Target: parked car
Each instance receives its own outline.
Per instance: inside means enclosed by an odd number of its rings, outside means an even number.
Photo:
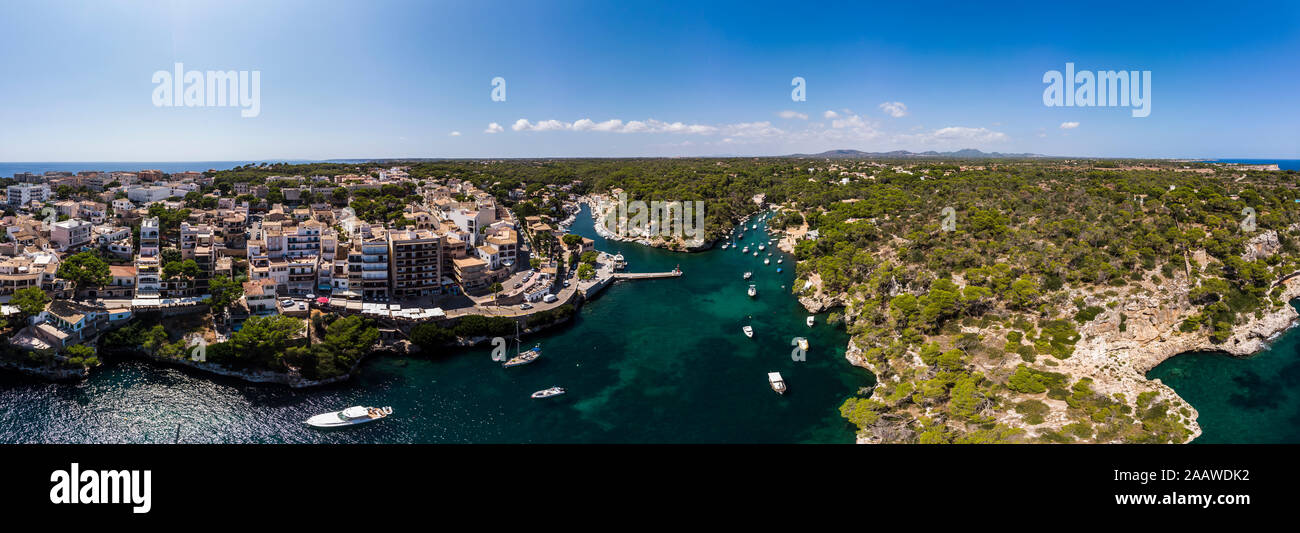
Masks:
[[[522,303],[519,308],[522,310],[528,310],[533,308],[532,304],[526,303]]]

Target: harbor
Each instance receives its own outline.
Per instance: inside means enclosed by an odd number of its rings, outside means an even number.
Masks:
[[[69,386],[11,374],[0,374],[0,414],[18,422],[0,429],[0,442],[170,443],[177,439],[190,443],[348,443],[427,442],[464,443],[804,442],[851,443],[854,431],[836,411],[845,398],[872,384],[871,376],[843,359],[848,336],[819,315],[814,328],[806,324],[807,314],[790,293],[793,270],[776,273],[775,258],[794,259],[777,251],[771,266],[754,257],[729,250],[681,253],[600,238],[585,206],[570,230],[596,241],[596,250],[625,257],[627,274],[650,273],[662,278],[609,283],[570,323],[524,339],[524,349],[540,343],[545,354],[534,363],[504,370],[492,357],[490,344],[433,355],[403,356],[376,354],[366,359],[357,376],[347,382],[308,390],[254,384],[188,369],[134,360],[112,360],[79,384]],[[302,424],[309,417],[357,405],[393,406],[394,412],[385,422],[323,433]],[[812,345],[805,362],[791,360],[791,339],[806,336]],[[784,395],[774,393],[767,378],[778,371],[790,388]],[[567,393],[540,401],[529,395],[558,385]],[[752,282],[761,294],[752,300],[745,293]],[[753,325],[753,339],[740,334],[743,325]],[[753,271],[753,280],[742,280],[745,271]]]

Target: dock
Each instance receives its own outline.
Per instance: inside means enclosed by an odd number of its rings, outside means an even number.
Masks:
[[[641,279],[654,279],[679,277],[683,274],[679,267],[672,271],[664,272],[642,273],[614,273],[612,278],[617,280],[622,279],[630,280]]]

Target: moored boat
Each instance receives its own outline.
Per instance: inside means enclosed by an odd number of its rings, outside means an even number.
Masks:
[[[744,273],[743,277],[746,281],[747,280],[751,279],[752,275],[752,272],[748,271]]]
[[[797,341],[798,347],[805,352],[807,352],[809,348],[809,343],[806,338],[800,337]]]
[[[753,329],[750,325],[746,325],[742,327],[742,330],[746,336],[747,337],[752,338],[753,336]]]
[[[748,289],[748,295],[751,297],[755,297],[757,293],[756,285],[752,284],[751,284]]]
[[[806,318],[806,323],[808,327],[812,327],[813,326],[815,321],[814,316],[810,315]]]
[[[784,394],[787,389],[785,382],[779,372],[769,372],[768,375],[769,383],[772,389],[779,394]]]
[[[557,386],[535,392],[531,394],[531,398],[536,399],[541,399],[561,395],[567,392],[564,388]]]
[[[521,353],[503,363],[503,368],[508,368],[531,363],[536,361],[541,355],[541,350],[540,345],[536,345],[531,349]]]
[[[381,408],[373,407],[353,406],[340,411],[315,415],[304,422],[310,426],[323,428],[344,427],[370,422],[384,418],[392,414],[392,408],[387,406]]]

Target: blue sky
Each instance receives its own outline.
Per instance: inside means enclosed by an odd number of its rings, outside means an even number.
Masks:
[[[775,155],[843,148],[872,151],[961,149],[1085,156],[1300,158],[1300,8],[1295,3],[1163,4],[1032,2],[993,7],[976,2],[815,4],[807,2],[428,2],[319,0],[314,2],[191,1],[151,2],[6,2],[0,9],[4,48],[0,63],[0,161],[166,161],[423,157]],[[235,107],[154,107],[152,75],[180,61],[189,70],[261,71],[260,115],[244,119]],[[1043,73],[1064,69],[1067,61],[1080,70],[1151,70],[1151,116],[1135,119],[1125,107],[1045,107]],[[792,77],[807,79],[807,101],[791,101]],[[506,79],[506,102],[491,101],[491,79]]]

